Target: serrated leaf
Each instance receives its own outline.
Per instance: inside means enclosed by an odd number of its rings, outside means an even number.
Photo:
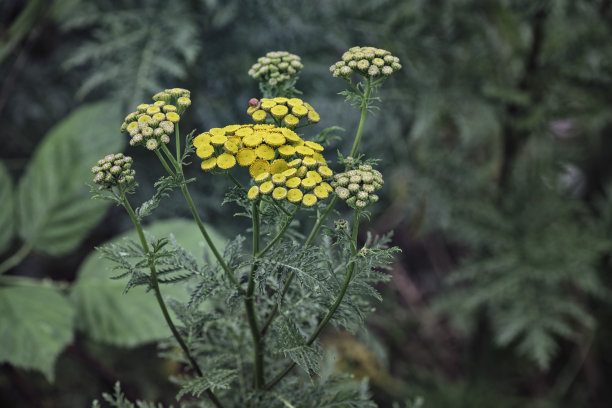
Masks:
[[[208,389],[214,390],[221,389],[228,389],[231,382],[237,375],[237,370],[229,369],[215,369],[206,371],[203,377],[198,377],[185,383],[178,394],[176,399],[179,399],[186,394],[190,394],[196,397],[200,397],[200,395]]]
[[[320,355],[314,347],[307,345],[304,338],[293,321],[285,319],[280,325],[276,327],[277,338],[279,343],[279,346],[276,352],[281,353],[288,357],[308,373],[312,372],[319,373],[319,363]]]
[[[0,212],[0,253],[7,249],[13,236],[15,227],[14,206],[14,194],[13,187],[10,175],[4,165],[0,161],[0,202],[2,205]]]
[[[37,150],[18,186],[18,197],[17,214],[19,234],[23,240],[33,245],[34,250],[57,256],[72,251],[102,218],[109,203],[102,200],[92,200],[87,183],[91,181],[91,167],[106,154],[121,151],[125,145],[125,138],[118,132],[118,125],[121,121],[117,105],[106,102],[84,105],[51,129]]]
[[[57,289],[37,283],[26,286],[16,286],[0,288],[0,361],[9,363],[22,368],[40,370],[50,382],[54,380],[54,365],[57,357],[66,346],[73,340],[74,309],[66,297],[59,293]]]
[[[123,294],[128,278],[114,280],[109,278],[117,274],[110,269],[115,265],[97,253],[92,253],[82,264],[72,291],[71,297],[77,309],[76,323],[78,328],[94,340],[120,346],[134,346],[158,340],[170,336],[170,331],[167,327],[153,293],[146,293],[143,287],[134,287],[127,294]],[[166,237],[173,234],[179,244],[198,259],[202,259],[205,243],[195,222],[182,219],[174,219],[157,222],[145,228],[146,233],[158,238]],[[187,300],[187,292],[182,283],[160,286],[165,299],[171,298]],[[118,244],[125,243],[124,238],[138,240],[137,233],[133,231],[110,241]],[[223,249],[223,239],[211,229],[209,233],[219,249]]]

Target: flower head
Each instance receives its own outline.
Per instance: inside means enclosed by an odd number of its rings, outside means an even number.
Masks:
[[[135,172],[131,167],[133,161],[130,156],[126,156],[120,153],[108,155],[98,161],[96,166],[92,167],[92,172],[94,175],[93,182],[98,185],[100,190],[105,189],[111,189],[118,186],[124,187],[128,187],[133,184]]]
[[[282,125],[287,128],[294,129],[299,126],[303,118],[302,126],[312,123],[318,123],[321,118],[311,105],[298,98],[292,98],[278,97],[276,98],[261,98],[255,107],[250,102],[247,112],[256,123],[263,123],[267,121]]]
[[[247,74],[262,84],[275,87],[279,86],[283,86],[291,82],[296,80],[303,66],[300,57],[285,51],[273,51],[267,53],[264,57],[260,57],[254,65],[249,70]]]
[[[346,172],[334,174],[334,181],[329,186],[334,188],[336,195],[354,209],[363,209],[369,204],[377,202],[379,198],[374,192],[380,189],[384,183],[382,175],[379,171],[374,169],[369,165],[361,165],[356,169],[350,170]],[[322,172],[320,167],[319,172]]]
[[[335,63],[330,67],[330,71],[334,77],[340,77],[348,80],[354,72],[365,77],[376,78],[382,76],[387,76],[401,69],[402,67],[398,58],[392,55],[389,51],[372,47],[352,47],[342,55],[342,60]]]

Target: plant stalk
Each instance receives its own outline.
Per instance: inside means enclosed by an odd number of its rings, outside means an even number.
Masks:
[[[252,240],[253,262],[249,276],[246,294],[244,301],[246,311],[249,325],[253,339],[254,351],[254,356],[255,374],[254,381],[256,389],[261,389],[265,383],[264,375],[263,352],[263,345],[258,326],[254,305],[255,274],[257,267],[257,261],[256,256],[259,251],[259,228],[260,224],[259,207],[259,200],[252,202],[252,229],[253,235]]]
[[[306,343],[307,346],[311,346],[329,322],[340,305],[345,295],[354,273],[355,264],[354,260],[349,263],[343,284],[334,302],[311,336],[309,338]],[[351,255],[353,259],[357,254],[357,237],[359,222],[360,212],[358,209],[355,213],[351,238]],[[292,362],[267,384],[264,389],[268,390],[273,387],[292,370],[296,363]]]
[[[199,377],[203,377],[203,372],[196,361],[191,354],[185,342],[174,324],[161,294],[155,265],[150,256],[150,250],[142,226],[128,200],[123,189],[120,188],[122,203],[129,215],[137,231],[144,252],[149,259],[149,267],[151,274],[151,282],[156,298],[166,322],[176,340],[187,357],[193,369]],[[223,408],[223,406],[212,391],[209,389],[205,391],[215,406],[219,408]]]

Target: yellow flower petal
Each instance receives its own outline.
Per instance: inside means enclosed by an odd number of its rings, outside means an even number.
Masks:
[[[288,188],[298,188],[301,184],[301,179],[298,177],[292,177],[288,179],[285,184]]]
[[[296,153],[302,156],[311,156],[314,154],[314,150],[306,146],[297,146],[296,149]]]
[[[286,161],[283,159],[275,159],[270,165],[270,173],[273,174],[281,173],[289,168]]]
[[[255,200],[259,195],[259,188],[258,186],[254,186],[250,188],[247,194],[247,197],[251,200]]]
[[[275,200],[281,200],[287,197],[287,189],[283,187],[276,187],[273,191],[272,195]]]
[[[309,147],[316,152],[320,152],[324,151],[324,147],[318,143],[310,141],[305,141],[305,145],[308,147]]]
[[[259,188],[261,193],[264,194],[269,194],[275,188],[274,184],[270,181],[265,181],[267,182],[262,183]]]
[[[272,146],[280,146],[284,144],[286,139],[285,138],[282,134],[278,133],[274,133],[270,132],[271,133],[267,133],[264,139],[266,143]]]
[[[245,146],[252,147],[252,148],[256,147],[262,143],[263,141],[262,132],[256,132],[244,137],[243,136],[242,142]]]
[[[223,135],[218,134],[216,135],[212,135],[210,139],[210,143],[215,146],[223,146],[226,141],[227,141],[227,137]]]
[[[318,185],[320,186],[316,186],[313,191],[315,195],[318,199],[324,199],[328,197],[329,195],[329,193],[325,187]]]

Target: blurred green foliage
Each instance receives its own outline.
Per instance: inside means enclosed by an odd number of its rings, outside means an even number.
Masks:
[[[425,406],[503,406],[608,407],[612,396],[605,386],[612,374],[610,367],[610,233],[612,225],[612,145],[609,140],[612,72],[611,26],[612,4],[609,0],[450,0],[286,1],[192,0],[181,2],[111,0],[31,1],[6,0],[0,4],[0,114],[3,126],[1,158],[15,186],[47,130],[81,104],[108,99],[119,107],[131,106],[153,91],[175,85],[191,89],[197,97],[184,126],[200,129],[249,120],[245,113],[249,97],[258,96],[257,86],[245,73],[260,54],[281,49],[300,55],[305,65],[299,87],[310,90],[308,100],[322,114],[321,128],[345,122],[351,108],[336,102],[342,84],[329,76],[328,67],[351,45],[371,45],[393,51],[405,66],[384,89],[385,104],[367,124],[362,149],[380,158],[387,182],[379,208],[389,210],[372,214],[372,229],[396,229],[396,243],[405,249],[393,272],[395,288],[386,294],[385,310],[373,324],[391,356],[388,369],[405,383],[407,389],[425,395]],[[222,226],[230,235],[242,221],[228,216],[234,208],[218,206],[227,185],[213,184],[201,176],[195,198],[207,219],[224,219]],[[141,201],[152,195],[151,184],[160,174],[142,152],[130,151],[140,168]],[[58,273],[35,257],[11,273],[43,277]],[[12,186],[0,172],[1,226],[8,225]],[[126,219],[113,220],[92,239],[96,243],[126,227]],[[74,280],[77,260],[61,277]],[[171,208],[157,216],[184,215],[183,210]],[[382,392],[376,396],[384,407],[390,396]],[[9,257],[17,247],[15,241],[2,257]],[[94,244],[81,248],[81,260]]]

